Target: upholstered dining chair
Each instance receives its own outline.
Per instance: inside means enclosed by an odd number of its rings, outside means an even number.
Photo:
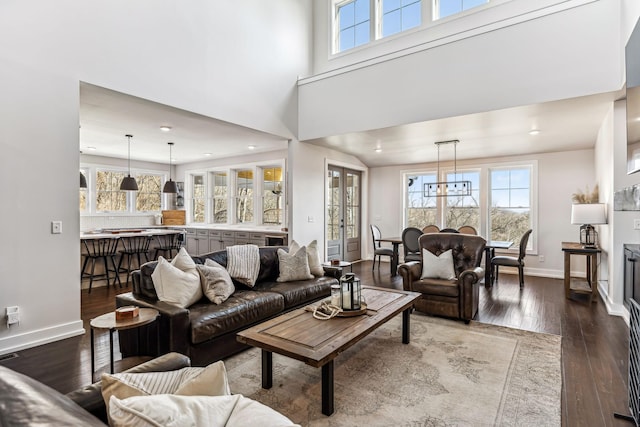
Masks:
[[[456,229],[452,228],[445,228],[440,230],[441,233],[458,233],[460,232]]]
[[[458,232],[463,234],[478,235],[477,231],[474,227],[470,226],[462,226],[458,228]]]
[[[440,231],[439,227],[436,225],[428,225],[424,227],[423,226],[422,232],[425,233],[436,233]]]
[[[393,250],[390,248],[382,247],[379,240],[382,236],[380,230],[376,225],[370,224],[371,231],[372,235],[372,239],[374,251],[374,256],[373,260],[372,271],[375,269],[375,265],[376,257],[378,258],[378,269],[380,269],[380,260],[382,256],[389,256],[390,260],[393,259]]]
[[[492,272],[495,267],[495,274],[492,275],[494,281],[498,281],[498,270],[499,266],[504,266],[517,267],[518,269],[520,289],[522,289],[524,285],[524,275],[523,271],[524,267],[524,260],[526,253],[526,249],[531,232],[532,234],[532,229],[527,230],[520,240],[518,257],[506,256],[496,256],[491,259],[491,266]]]
[[[402,235],[402,242],[404,250],[404,262],[413,261],[421,261],[420,247],[418,241],[419,237],[423,234],[422,230],[415,227],[408,227],[403,230]]]

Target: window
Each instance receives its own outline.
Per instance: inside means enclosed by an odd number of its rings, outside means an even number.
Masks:
[[[127,212],[127,197],[126,192],[120,190],[120,183],[125,176],[124,172],[113,171],[109,170],[98,169],[96,172],[96,212]]]
[[[446,173],[446,182],[459,181],[471,181],[471,195],[467,196],[449,196],[445,197],[446,201],[445,210],[445,227],[457,229],[461,226],[466,225],[473,226],[476,230],[480,230],[480,175],[479,171],[466,171],[468,172]]]
[[[162,208],[161,186],[163,181],[163,175],[157,174],[136,174],[136,180],[138,184],[138,190],[135,194],[136,204],[136,211],[141,212],[160,211]]]
[[[206,189],[204,175],[197,174],[199,175],[191,175],[192,183],[192,206],[191,204],[192,212],[192,218],[193,222],[198,223],[205,223],[205,211]]]
[[[250,169],[236,170],[236,219],[237,223],[248,223],[253,222],[254,217],[253,214],[253,170]]]
[[[513,241],[515,248],[519,243],[520,239],[525,232],[532,227],[532,216],[531,201],[532,197],[531,184],[532,169],[528,165],[519,167],[499,168],[490,169],[490,202],[489,217],[490,229],[489,240]],[[529,243],[530,248],[533,243]]]
[[[381,37],[386,37],[421,25],[421,0],[382,0],[381,21],[381,29],[380,33]]]
[[[487,3],[490,1],[488,0],[435,0],[435,10],[434,17],[437,19],[441,19]]]
[[[437,224],[437,202],[435,197],[427,197],[424,188],[429,184],[437,181],[435,172],[417,175],[409,175],[405,177],[407,192],[407,208],[405,209],[406,215],[405,222],[407,227],[415,227],[421,229],[427,225],[433,224]]]
[[[282,224],[283,222],[282,213],[283,197],[282,167],[270,167],[262,169],[263,178],[262,217],[262,224]]]
[[[87,188],[79,188],[79,209],[81,213],[87,213],[89,208],[88,203],[88,197],[89,177],[89,173],[88,169],[81,168],[79,173],[84,176],[87,183]]]
[[[341,52],[369,42],[370,36],[370,7],[369,0],[352,0],[339,3],[335,5],[335,9],[337,33],[337,51]]]
[[[227,223],[228,213],[228,209],[227,172],[214,172],[211,174],[212,178],[213,188],[212,209],[213,215],[212,222],[217,224],[222,223]]]

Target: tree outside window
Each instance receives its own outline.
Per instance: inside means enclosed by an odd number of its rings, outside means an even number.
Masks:
[[[407,203],[406,216],[405,220],[407,227],[415,227],[421,229],[426,226],[437,223],[437,202],[435,197],[427,197],[424,189],[426,185],[437,182],[436,173],[428,173],[426,174],[407,175],[405,181],[407,188]]]
[[[283,176],[281,167],[268,167],[263,169],[262,170],[263,177],[262,220],[263,224],[282,224],[283,189]]]
[[[206,190],[204,175],[198,174],[200,175],[192,175],[192,216],[193,222],[198,223],[205,223],[205,212]]]
[[[471,195],[467,196],[446,196],[445,227],[456,229],[465,225],[473,227],[480,231],[480,205],[479,201],[480,185],[480,173],[476,171],[465,171],[467,172],[446,173],[446,182],[463,181],[471,181]]]
[[[127,201],[126,192],[120,190],[120,183],[125,176],[124,172],[97,169],[96,174],[96,212],[127,212]]]
[[[136,211],[141,212],[148,212],[153,211],[157,212],[161,210],[161,194],[162,175],[154,174],[137,174],[136,179],[139,190],[135,193],[136,203]]]
[[[227,172],[214,172],[211,174],[213,186],[212,211],[213,213],[213,223],[227,223],[228,215],[227,176]]]
[[[245,170],[236,170],[236,215],[237,223],[248,223],[253,222],[254,218],[253,213],[253,170],[245,169]]]
[[[525,232],[532,227],[531,204],[531,167],[498,168],[490,170],[490,204],[489,217],[490,223],[490,240],[513,241],[516,247],[519,243],[520,239]]]

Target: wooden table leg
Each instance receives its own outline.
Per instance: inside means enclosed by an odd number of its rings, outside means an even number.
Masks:
[[[393,254],[391,262],[391,268],[390,275],[394,277],[397,273],[397,269],[399,260],[399,243],[393,243]]]
[[[95,369],[95,360],[94,339],[94,330],[92,327],[90,331],[91,351],[91,382],[93,382],[94,375]]]
[[[405,344],[409,344],[410,340],[410,318],[411,308],[404,310],[402,314],[403,318],[402,321],[402,343]]]
[[[590,302],[597,303],[598,297],[598,285],[597,262],[597,254],[592,254],[587,257],[588,261],[588,271],[590,275],[590,283],[592,291],[590,298]]]
[[[326,364],[321,367],[322,387],[322,413],[328,416],[334,413],[334,378],[333,359]]]
[[[272,386],[272,356],[273,356],[272,352],[266,350],[262,350],[262,388],[266,389],[270,389]]]
[[[564,279],[565,297],[568,298],[570,297],[570,273],[571,275],[570,266],[570,258],[571,254],[570,253],[565,251],[564,254]]]
[[[492,281],[491,272],[491,248],[485,247],[485,287],[488,287],[487,288],[492,286],[491,279]]]

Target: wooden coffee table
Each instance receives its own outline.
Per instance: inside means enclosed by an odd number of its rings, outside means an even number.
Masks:
[[[416,299],[420,298],[420,293],[390,289],[367,287],[363,286],[362,292],[367,302],[367,313],[359,316],[347,317],[337,317],[327,320],[320,320],[313,318],[312,313],[303,308],[292,311],[240,332],[237,336],[238,341],[262,349],[262,387],[268,389],[272,387],[272,356],[273,352],[301,361],[311,366],[322,369],[322,414],[331,415],[334,411],[334,375],[333,360],[341,353],[401,312],[403,316],[402,342],[407,345],[410,340],[410,311]]]

